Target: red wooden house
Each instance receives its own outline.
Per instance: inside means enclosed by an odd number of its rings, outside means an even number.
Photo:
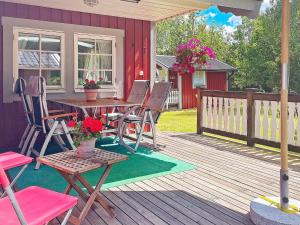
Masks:
[[[210,1],[178,0],[105,0],[97,1],[69,0],[0,0],[0,109],[0,148],[16,147],[24,130],[25,124],[23,109],[18,98],[13,92],[14,82],[19,75],[26,79],[30,75],[44,76],[47,80],[48,98],[83,97],[83,92],[81,83],[84,77],[103,77],[105,82],[101,90],[101,96],[116,96],[126,99],[134,79],[148,79],[153,83],[155,79],[156,69],[155,23],[163,19],[207,8],[211,5]],[[219,9],[225,12],[232,12],[238,15],[256,16],[261,2],[250,0],[239,4],[239,9],[235,8],[235,0],[219,2]],[[95,3],[93,8],[86,2]]]
[[[172,69],[173,66],[176,61],[176,57],[172,56],[158,55],[156,59],[157,65],[157,71],[158,79],[168,81],[172,83],[173,90],[169,99],[169,104],[178,104],[178,108],[188,109],[196,107],[195,87],[204,86],[209,90],[213,90],[228,91],[228,76],[236,71],[235,68],[225,63],[218,60],[210,60],[205,68],[197,70],[193,76],[179,76],[177,72]],[[178,95],[178,97],[175,96]]]

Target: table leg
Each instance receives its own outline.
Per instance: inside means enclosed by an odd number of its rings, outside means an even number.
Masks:
[[[113,210],[113,207],[109,205],[109,204],[103,197],[100,192],[101,187],[106,179],[112,167],[112,165],[108,165],[102,175],[100,179],[95,188],[92,187],[80,174],[76,175],[76,177],[88,191],[89,192],[91,196],[95,194],[96,195],[95,200],[99,203],[100,203],[102,207],[106,210],[109,215],[114,218],[115,216],[115,214]]]

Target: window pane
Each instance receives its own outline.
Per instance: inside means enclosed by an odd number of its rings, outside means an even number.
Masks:
[[[95,53],[95,45],[94,40],[88,39],[79,39],[78,42],[78,52],[81,53]]]
[[[59,70],[42,70],[42,75],[46,80],[46,84],[49,86],[60,86],[61,84],[61,71]]]
[[[112,85],[112,71],[98,71],[96,72],[96,76],[97,80],[99,80],[101,76],[103,84],[106,85]]]
[[[47,51],[60,51],[61,49],[61,41],[60,37],[56,36],[43,36],[41,39],[41,46],[42,50]]]
[[[97,40],[96,43],[96,50],[97,54],[112,54],[112,41],[110,40]]]
[[[61,57],[60,53],[56,53],[42,52],[41,55],[41,67],[44,68],[60,68],[61,58]]]
[[[31,34],[19,33],[18,43],[19,49],[34,50],[39,50],[39,35]]]
[[[37,68],[39,67],[39,53],[34,51],[19,51],[18,54],[18,65],[22,67]]]
[[[95,61],[96,69],[107,70],[111,70],[112,68],[112,56],[101,56],[97,55],[99,56],[95,56]]]
[[[88,69],[93,70],[93,63],[92,59],[95,58],[91,55],[78,55],[78,68],[81,69]]]
[[[37,69],[38,70],[28,69],[19,69],[19,71],[18,76],[23,78],[28,82],[29,77],[32,76],[39,76],[39,70]]]
[[[90,79],[88,80],[95,79],[95,73],[93,71],[87,70],[79,70],[78,73],[78,85],[83,85],[85,79]]]

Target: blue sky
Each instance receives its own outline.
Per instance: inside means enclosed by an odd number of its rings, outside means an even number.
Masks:
[[[219,10],[216,6],[213,6],[205,10],[202,10],[199,14],[204,21],[208,26],[214,25],[224,27],[227,32],[231,32],[235,30],[237,26],[241,24],[241,17],[235,15],[231,13],[224,13],[220,11]],[[270,8],[270,0],[264,0],[261,7],[261,13],[263,13],[269,6]]]

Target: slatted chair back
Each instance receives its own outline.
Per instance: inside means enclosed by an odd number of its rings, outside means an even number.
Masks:
[[[44,121],[42,118],[46,116],[48,116],[48,110],[46,102],[46,95],[45,88],[46,82],[44,78],[43,77],[35,76],[30,76],[28,80],[27,84],[25,88],[24,94],[30,97],[32,106],[32,112],[34,125],[37,127],[41,127],[42,128],[44,133],[46,133],[46,126]]]
[[[28,124],[32,125],[34,123],[33,118],[33,113],[32,102],[29,96],[25,94],[26,84],[27,86],[25,79],[21,78],[18,78],[15,84],[14,91],[14,93],[18,94],[21,100],[24,111],[25,116],[28,123]]]
[[[149,98],[146,104],[146,109],[147,107],[151,109],[152,116],[155,123],[157,123],[159,119],[161,112],[162,111],[164,107],[168,97],[171,90],[171,83],[167,82],[156,82],[154,85]]]
[[[144,102],[148,91],[150,86],[150,81],[146,80],[135,80],[133,83],[133,85],[129,95],[127,101],[132,103],[136,103],[140,105],[142,105]]]

